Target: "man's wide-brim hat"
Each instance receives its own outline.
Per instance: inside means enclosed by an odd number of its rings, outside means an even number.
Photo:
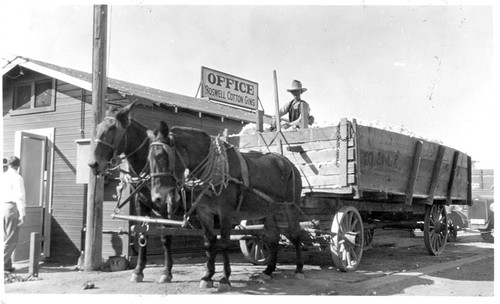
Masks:
[[[287,90],[288,92],[297,91],[301,91],[302,93],[306,91],[307,91],[307,89],[302,87],[302,83],[301,82],[297,80],[293,80],[291,88]]]

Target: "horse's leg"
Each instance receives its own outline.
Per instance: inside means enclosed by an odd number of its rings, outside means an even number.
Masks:
[[[146,263],[146,259],[147,249],[146,249],[147,241],[148,237],[146,236],[142,235],[138,236],[138,253],[137,264],[132,274],[131,278],[131,282],[142,282],[144,278],[143,271],[145,269]],[[146,245],[141,245],[140,237],[141,239],[141,237],[145,238],[145,243]]]
[[[280,233],[274,214],[265,219],[264,225],[268,233],[268,242],[270,249],[270,259],[265,270],[264,270],[260,280],[265,281],[271,279],[272,274],[276,269],[278,249],[279,243]]]
[[[301,237],[300,238],[301,232],[299,220],[299,214],[297,209],[298,207],[292,204],[287,204],[288,225],[288,229],[290,240],[295,247],[296,255],[296,265],[295,278],[300,279],[304,279],[305,277],[303,271],[302,246]]]
[[[137,264],[132,274],[131,278],[131,282],[142,282],[144,278],[143,271],[146,266],[146,259],[147,249],[146,250],[147,243],[147,236],[143,236],[145,242],[141,245],[140,236],[138,236],[138,255]],[[135,200],[136,213],[140,216],[141,215],[146,214],[146,212],[140,203],[138,197],[136,197]]]
[[[165,265],[161,275],[158,282],[160,283],[164,283],[171,282],[173,277],[172,275],[173,259],[172,260],[171,246],[172,236],[168,235],[162,235],[161,238],[163,246],[165,262]]]
[[[198,217],[203,228],[204,236],[203,235],[205,249],[207,260],[205,266],[205,272],[200,282],[200,288],[213,288],[213,283],[212,278],[215,273],[215,266],[216,250],[215,245],[217,237],[213,232],[214,222],[212,214],[201,214],[201,212],[198,212]]]
[[[229,254],[230,241],[231,225],[231,218],[225,215],[220,215],[220,231],[221,235],[220,244],[222,250],[223,260],[223,277],[220,281],[218,291],[229,291],[231,286],[229,279],[231,272]]]

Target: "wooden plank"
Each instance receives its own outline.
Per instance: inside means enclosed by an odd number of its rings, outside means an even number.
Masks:
[[[435,163],[434,168],[432,172],[431,183],[429,190],[428,204],[432,204],[433,202],[437,186],[440,172],[443,164],[443,159],[446,148],[445,146],[440,145],[439,148],[437,157]]]
[[[300,129],[295,131],[283,131],[284,141],[285,145],[291,145],[299,143],[329,140],[336,139],[337,127],[335,126],[330,126],[332,127]],[[272,142],[275,137],[276,139],[277,132],[265,132],[263,133],[258,133],[249,135],[233,136],[229,136],[228,141],[242,149],[246,149],[257,148]]]
[[[301,173],[301,175],[309,177],[310,176],[314,176],[318,175],[325,176],[339,175],[339,170],[337,166],[332,162],[328,163],[324,163],[306,164],[295,164],[297,168]]]
[[[412,169],[410,173],[410,178],[408,184],[407,190],[406,191],[406,195],[405,204],[410,205],[412,204],[413,197],[415,185],[417,180],[417,176],[419,171],[421,159],[422,150],[423,142],[421,141],[417,141],[415,146],[415,150],[413,162]]]
[[[448,205],[451,204],[451,197],[457,171],[457,163],[459,155],[459,153],[458,151],[454,151],[453,157],[453,161],[451,169],[450,177],[449,178],[448,189],[446,199],[447,197],[447,203]]]
[[[467,183],[468,187],[467,192],[467,205],[471,206],[472,204],[472,160],[470,156],[468,156],[467,159],[467,167],[468,165],[467,172]]]
[[[348,122],[346,118],[342,118],[340,124],[340,138],[337,139],[337,143],[339,148],[338,154],[337,155],[338,159],[336,159],[337,164],[340,170],[339,177],[340,177],[339,184],[341,186],[347,186],[347,178],[348,172],[347,167],[347,163],[348,156],[347,149],[349,137]]]
[[[316,175],[312,175],[314,176],[302,176],[302,182],[303,188],[307,188],[324,187],[329,186],[334,187],[338,187],[343,180],[342,176],[337,175],[327,176]]]
[[[41,252],[41,243],[42,237],[40,233],[36,232],[32,232],[30,236],[30,241],[29,266],[29,270],[28,274],[34,277],[38,277],[39,269],[39,264]]]
[[[301,118],[301,119],[299,123],[299,128],[301,129],[305,129],[309,127],[309,107],[307,103],[303,102],[300,104]]]

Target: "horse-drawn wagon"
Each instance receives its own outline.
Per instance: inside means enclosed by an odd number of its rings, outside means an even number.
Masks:
[[[310,236],[328,236],[315,238],[320,244],[331,248],[334,265],[344,271],[354,270],[360,264],[364,246],[370,245],[376,228],[390,227],[419,228],[424,231],[424,242],[429,254],[438,255],[443,251],[447,240],[447,216],[445,205],[471,205],[471,158],[464,153],[436,143],[373,127],[360,125],[354,120],[343,119],[335,126],[276,132],[269,132],[229,137],[229,142],[243,150],[282,153],[296,165],[301,173],[303,188],[300,208],[304,217],[320,222],[314,229],[308,229]]]
[[[139,281],[144,277],[146,235],[157,234],[164,236],[165,269],[159,281],[168,283],[172,278],[171,236],[203,236],[208,258],[202,284],[210,283],[214,272],[215,250],[213,246],[218,235],[224,249],[224,277],[220,285],[228,285],[230,272],[227,252],[229,239],[240,241],[241,250],[247,259],[256,264],[268,263],[264,275],[270,275],[275,268],[278,238],[281,231],[296,247],[297,261],[297,274],[302,274],[301,245],[297,237],[307,235],[310,241],[331,250],[334,263],[342,271],[353,271],[360,263],[364,247],[370,243],[376,228],[393,227],[422,228],[425,245],[430,254],[439,255],[444,249],[448,235],[446,205],[471,204],[471,159],[464,153],[442,145],[397,133],[358,124],[345,118],[336,126],[229,136],[224,140],[208,136],[204,131],[187,128],[169,128],[165,123],[148,139],[146,128],[129,117],[130,106],[120,110],[108,111],[107,116],[98,127],[97,143],[91,164],[95,174],[106,171],[113,155],[124,154],[141,181],[138,187],[137,216],[114,214],[115,218],[145,223],[136,225],[135,231],[140,237],[141,250],[132,280]],[[184,218],[175,219],[173,205],[184,210]],[[219,219],[219,230],[214,230],[214,215]],[[228,225],[235,220],[242,220],[239,225]],[[143,186],[151,183],[151,190]],[[255,220],[259,218],[266,218],[261,222]]]

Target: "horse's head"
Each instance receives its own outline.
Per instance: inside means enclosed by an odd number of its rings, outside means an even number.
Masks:
[[[122,153],[125,148],[125,135],[127,127],[130,123],[130,119],[129,115],[134,103],[122,108],[111,107],[107,109],[104,120],[96,126],[96,133],[95,142],[93,146],[93,150],[90,154],[89,165],[95,175],[104,174],[106,171],[112,159]]]
[[[159,128],[154,131],[148,131],[148,135],[151,143],[148,159],[150,165],[151,187],[151,199],[153,203],[160,207],[166,206],[168,214],[171,215],[177,208],[180,201],[179,191],[184,179],[184,172],[186,167],[173,138],[169,133],[169,129],[166,123],[162,121]]]

